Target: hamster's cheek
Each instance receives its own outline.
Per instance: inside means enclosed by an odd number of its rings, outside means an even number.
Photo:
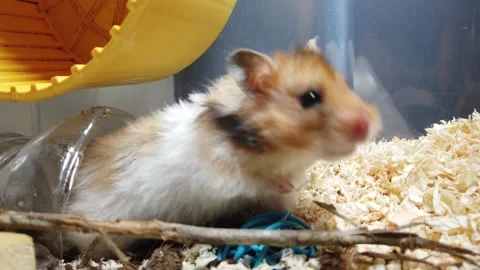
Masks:
[[[329,140],[325,140],[323,144],[318,146],[317,150],[318,156],[321,159],[329,161],[337,161],[350,156],[356,151],[356,145],[347,142],[338,138],[333,140],[333,138]]]
[[[333,152],[338,148],[337,145],[341,145],[339,135],[331,134],[330,134],[326,132],[323,134],[319,134],[321,135],[317,136],[316,140],[311,150],[318,156],[322,157],[327,156]]]

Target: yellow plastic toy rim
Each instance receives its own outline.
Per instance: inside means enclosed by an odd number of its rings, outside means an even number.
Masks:
[[[146,0],[129,0],[127,7],[129,12],[121,26],[114,25],[110,30],[111,40],[102,48],[97,47],[91,51],[93,58],[87,64],[76,64],[71,66],[71,76],[55,76],[48,82],[29,85],[15,85],[8,88],[0,89],[0,101],[15,102],[30,102],[44,100],[73,90],[94,87],[128,84],[158,80],[173,75],[188,66],[204,53],[218,36],[228,20],[237,0],[176,0],[172,1]]]

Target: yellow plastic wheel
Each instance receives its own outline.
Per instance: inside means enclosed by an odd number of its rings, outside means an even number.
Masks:
[[[21,102],[39,101],[77,89],[92,87],[128,84],[158,80],[175,74],[196,60],[215,40],[225,25],[235,5],[236,0],[1,0],[0,17],[0,101]]]

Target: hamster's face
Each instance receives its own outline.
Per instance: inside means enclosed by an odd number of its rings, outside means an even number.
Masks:
[[[263,105],[265,109],[263,119],[260,115],[255,117],[257,125],[262,124],[267,132],[271,134],[273,140],[279,140],[278,143],[287,145],[300,150],[310,150],[324,159],[334,159],[341,158],[352,153],[358,144],[364,143],[376,136],[380,129],[380,118],[379,114],[374,106],[364,101],[351,90],[344,77],[332,68],[328,64],[320,54],[306,50],[302,50],[292,55],[285,55],[277,54],[276,60],[275,84],[267,102]]]
[[[381,129],[381,119],[376,107],[363,100],[350,89],[344,77],[330,66],[316,47],[311,41],[306,47],[298,49],[292,53],[276,52],[273,58],[251,51],[238,52],[233,57],[236,69],[231,67],[229,72],[238,79],[240,84],[251,98],[246,100],[242,107],[243,114],[248,118],[248,124],[256,130],[265,143],[273,147],[289,151],[305,152],[321,159],[332,160],[341,158],[353,153],[358,145],[373,139]]]

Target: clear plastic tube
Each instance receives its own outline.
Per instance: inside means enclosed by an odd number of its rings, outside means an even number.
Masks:
[[[10,133],[0,134],[0,207],[11,210],[53,213],[62,213],[68,199],[75,180],[75,175],[81,163],[84,151],[92,139],[103,133],[119,128],[126,124],[133,116],[123,111],[108,107],[95,107],[84,111],[64,121],[33,138],[29,138],[18,134]],[[57,234],[59,238],[54,240],[61,247],[61,234]]]

